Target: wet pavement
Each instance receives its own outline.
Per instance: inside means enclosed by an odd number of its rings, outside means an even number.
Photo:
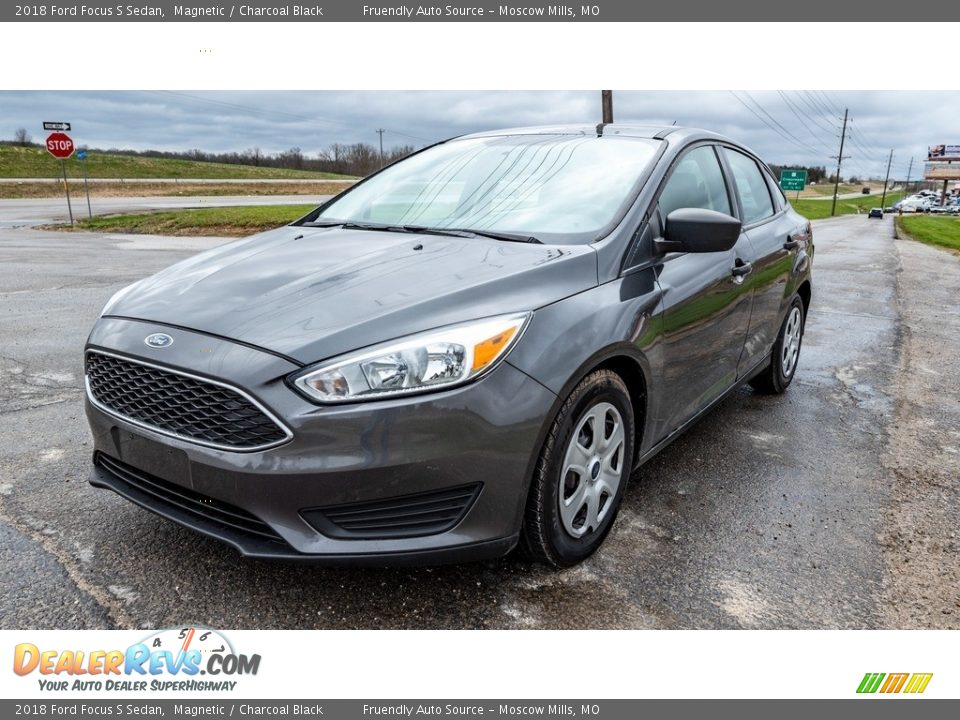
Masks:
[[[109,492],[86,485],[91,448],[82,408],[82,345],[106,298],[122,286],[218,241],[214,239],[155,239],[0,229],[0,476],[0,628],[164,627],[189,622],[220,628],[869,628],[899,626],[885,608],[891,603],[889,550],[881,543],[895,519],[896,483],[888,455],[903,334],[897,284],[900,255],[890,219],[868,220],[861,216],[815,222],[814,298],[795,383],[785,395],[771,398],[740,389],[635,475],[615,527],[598,555],[579,567],[559,572],[509,558],[461,566],[409,569],[334,569],[246,560],[227,547],[166,522]],[[918,412],[938,414],[936,394],[927,394]]]

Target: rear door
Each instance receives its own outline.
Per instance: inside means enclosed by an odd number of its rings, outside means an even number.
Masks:
[[[751,317],[742,356],[738,365],[738,376],[742,377],[763,360],[776,339],[784,306],[786,291],[798,244],[791,240],[792,234],[797,230],[781,195],[771,187],[765,172],[753,157],[729,147],[724,147],[721,154],[734,181],[744,230],[752,247],[750,261],[753,269],[745,279],[753,296]]]

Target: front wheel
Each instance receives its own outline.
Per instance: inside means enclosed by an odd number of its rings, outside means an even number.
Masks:
[[[805,321],[804,306],[799,296],[794,296],[773,347],[769,365],[750,381],[750,385],[758,392],[766,394],[779,394],[784,392],[791,383],[794,376],[799,358]]]
[[[620,376],[608,370],[599,370],[589,375],[576,386],[559,411],[546,438],[530,489],[520,543],[521,549],[532,559],[558,567],[567,567],[580,562],[596,551],[609,531],[616,516],[632,465],[634,436],[634,415],[628,389]]]

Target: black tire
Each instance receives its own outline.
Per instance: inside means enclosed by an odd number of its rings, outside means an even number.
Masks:
[[[760,394],[781,394],[789,387],[796,373],[805,325],[805,311],[803,303],[799,296],[795,296],[785,316],[772,350],[769,364],[757,375],[748,382]],[[799,310],[799,336],[796,340],[796,351],[794,360],[788,370],[784,369],[784,356],[788,330],[794,310]]]
[[[524,555],[533,560],[557,567],[568,567],[579,563],[596,551],[603,541],[615,520],[632,467],[635,430],[634,413],[628,389],[622,379],[610,370],[598,370],[585,377],[572,391],[558,412],[546,437],[535,472],[528,497],[519,546]],[[603,514],[596,527],[580,525],[581,537],[574,537],[565,528],[560,509],[561,492],[566,493],[566,484],[561,491],[561,482],[566,483],[569,478],[561,479],[566,454],[570,448],[574,430],[587,420],[587,429],[596,423],[587,419],[588,412],[599,412],[615,429],[616,413],[610,412],[607,403],[618,411],[623,428],[622,457],[616,468],[619,472],[619,483],[613,496],[599,496],[598,506]],[[600,471],[596,471],[591,479],[581,475],[579,482],[592,489]],[[610,440],[614,438],[616,430],[610,429]],[[587,503],[581,509],[589,513]],[[614,470],[612,457],[610,471]]]

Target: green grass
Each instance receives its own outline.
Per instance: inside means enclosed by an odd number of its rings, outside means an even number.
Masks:
[[[896,217],[896,222],[899,230],[911,239],[928,244],[938,245],[956,251],[960,251],[960,218],[924,215],[904,216]]]
[[[832,200],[808,199],[790,200],[790,203],[796,211],[810,220],[821,219],[831,217]],[[855,198],[837,200],[836,215],[854,214],[867,212],[872,208],[881,206],[881,194],[877,195],[867,195]],[[903,198],[903,192],[892,193],[888,192],[884,204],[889,206]]]
[[[89,177],[134,179],[155,178],[216,179],[341,179],[347,176],[328,173],[172,159],[91,152],[86,161]],[[55,159],[43,148],[0,145],[0,177],[11,178],[43,178],[59,176],[61,172],[59,161]],[[68,177],[83,178],[82,164],[75,156],[66,161]]]
[[[101,216],[77,222],[72,229],[97,232],[190,236],[243,236],[285,225],[308,213],[316,205],[283,205],[279,206],[234,207],[191,209],[150,213]],[[58,231],[72,228],[68,226],[57,226]]]

